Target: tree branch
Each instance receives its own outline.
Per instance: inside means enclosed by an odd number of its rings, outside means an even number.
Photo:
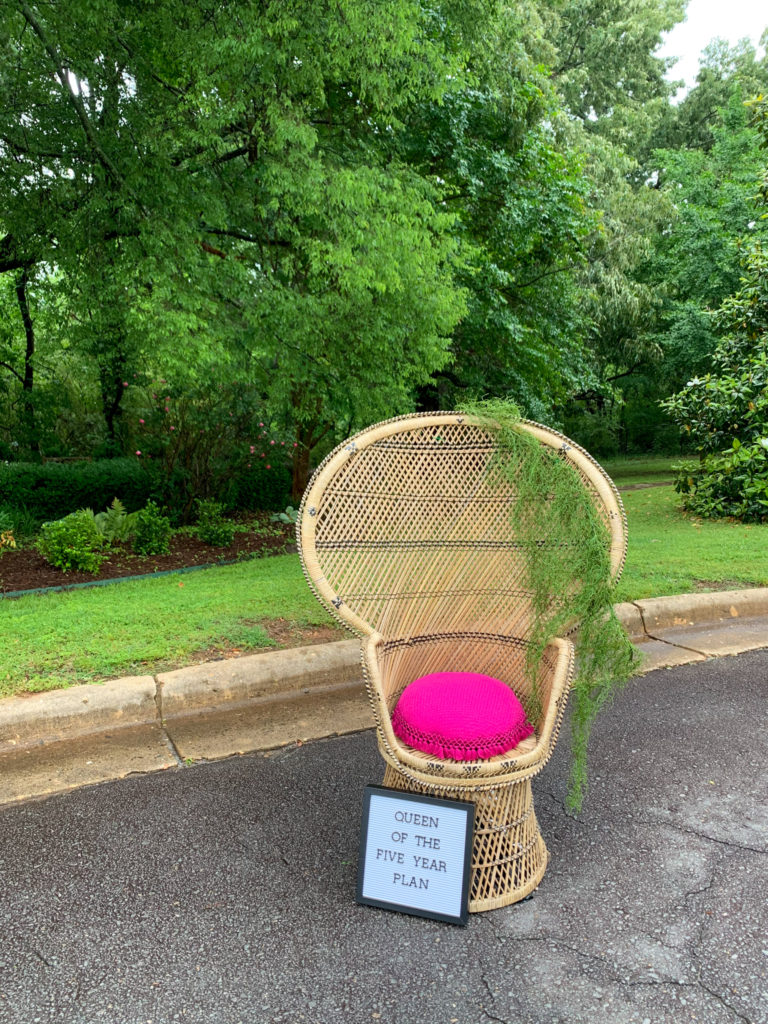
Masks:
[[[571,262],[561,266],[557,266],[546,271],[526,281],[520,283],[509,289],[502,288],[498,289],[504,294],[511,296],[528,288],[546,278],[573,269],[574,264]]]
[[[644,366],[644,361],[639,361],[625,371],[606,378],[606,382],[612,382],[632,375]]]
[[[248,242],[254,244],[266,246],[273,246],[290,248],[291,244],[289,241],[277,239],[272,240],[253,236],[239,229],[233,228],[216,228],[204,226],[204,230],[208,233],[225,237],[229,237]]]
[[[11,137],[6,134],[0,135],[0,140],[4,143],[13,151],[35,158],[65,159],[65,154],[59,150],[52,150],[32,149],[29,145]]]
[[[200,245],[203,250],[208,253],[214,255],[223,259],[227,258],[227,254],[221,250],[214,247],[210,245],[205,241],[201,241]]]
[[[22,3],[19,8],[25,19],[37,36],[53,64],[62,88],[74,109],[87,140],[99,161],[116,184],[123,188],[127,188],[124,178],[101,146],[88,116],[81,96],[72,89],[68,75],[54,47],[48,40],[44,29],[27,3]],[[134,194],[140,209],[147,216],[147,211]],[[132,196],[132,190],[127,189]]]
[[[17,371],[12,365],[0,359],[0,366],[6,369],[13,374],[22,385],[24,385],[24,377],[20,374]]]
[[[16,240],[10,232],[0,239],[0,273],[3,273],[16,270],[22,270],[31,266],[34,261],[24,257],[16,248],[17,244]]]
[[[158,84],[178,98],[181,98],[184,94],[184,90],[172,85],[167,82],[150,67],[149,72],[150,77]],[[136,60],[136,56],[134,52],[129,46],[122,36],[116,34],[117,41],[130,57]]]

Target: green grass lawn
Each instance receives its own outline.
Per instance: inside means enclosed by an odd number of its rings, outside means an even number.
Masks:
[[[598,460],[608,474],[619,487],[644,482],[657,482],[673,480],[675,475],[671,466],[692,457],[672,456],[626,456],[626,457]]]
[[[330,624],[331,620],[307,586],[296,555],[282,555],[191,573],[52,594],[0,601],[0,695],[56,688],[78,682],[156,672],[182,665],[198,652],[213,649],[248,651],[273,644],[261,622],[283,618],[302,625]]]
[[[731,589],[768,584],[768,525],[743,525],[727,521],[701,520],[684,516],[679,507],[679,497],[671,486],[623,492],[622,497],[627,513],[629,532],[628,556],[624,573],[618,587],[618,601],[699,591]]]
[[[0,696],[134,674],[151,674],[184,664],[206,652],[250,651],[272,644],[263,623],[280,618],[299,625],[330,625],[332,621],[306,586],[297,555],[284,555],[186,574],[47,595],[0,601]],[[700,521],[683,516],[673,487],[658,487],[622,493],[628,517],[630,542],[626,567],[618,588],[617,600],[768,584],[768,526],[741,525],[725,521]],[[653,460],[651,466],[609,464],[619,485],[669,477],[670,460]]]

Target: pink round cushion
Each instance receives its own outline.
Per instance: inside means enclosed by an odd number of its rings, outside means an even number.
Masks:
[[[526,720],[524,709],[510,688],[498,679],[477,673],[463,672],[439,672],[420,677],[409,684],[401,694],[392,716],[393,731],[401,740],[416,749],[444,758],[459,760],[474,760],[487,759],[508,751],[534,732],[533,726]]]

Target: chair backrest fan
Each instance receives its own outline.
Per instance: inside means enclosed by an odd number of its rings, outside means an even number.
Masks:
[[[307,578],[318,596],[348,625],[363,635],[375,631],[388,639],[455,633],[477,633],[526,637],[531,621],[530,597],[526,590],[524,551],[514,535],[509,515],[515,489],[499,471],[493,434],[462,413],[441,413],[404,417],[375,425],[339,446],[317,470],[303,499],[298,522],[299,547]],[[584,451],[557,432],[523,421],[521,426],[572,460],[610,529],[612,569],[617,576],[623,564],[626,545],[625,519],[619,496],[606,474]]]

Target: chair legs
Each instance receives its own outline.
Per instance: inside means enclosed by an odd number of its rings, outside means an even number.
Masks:
[[[524,899],[539,885],[546,869],[548,854],[536,820],[530,779],[500,785],[491,789],[462,787],[432,787],[414,782],[387,763],[383,782],[385,786],[399,790],[473,802],[476,808],[470,891],[469,911],[474,913],[499,908]]]

